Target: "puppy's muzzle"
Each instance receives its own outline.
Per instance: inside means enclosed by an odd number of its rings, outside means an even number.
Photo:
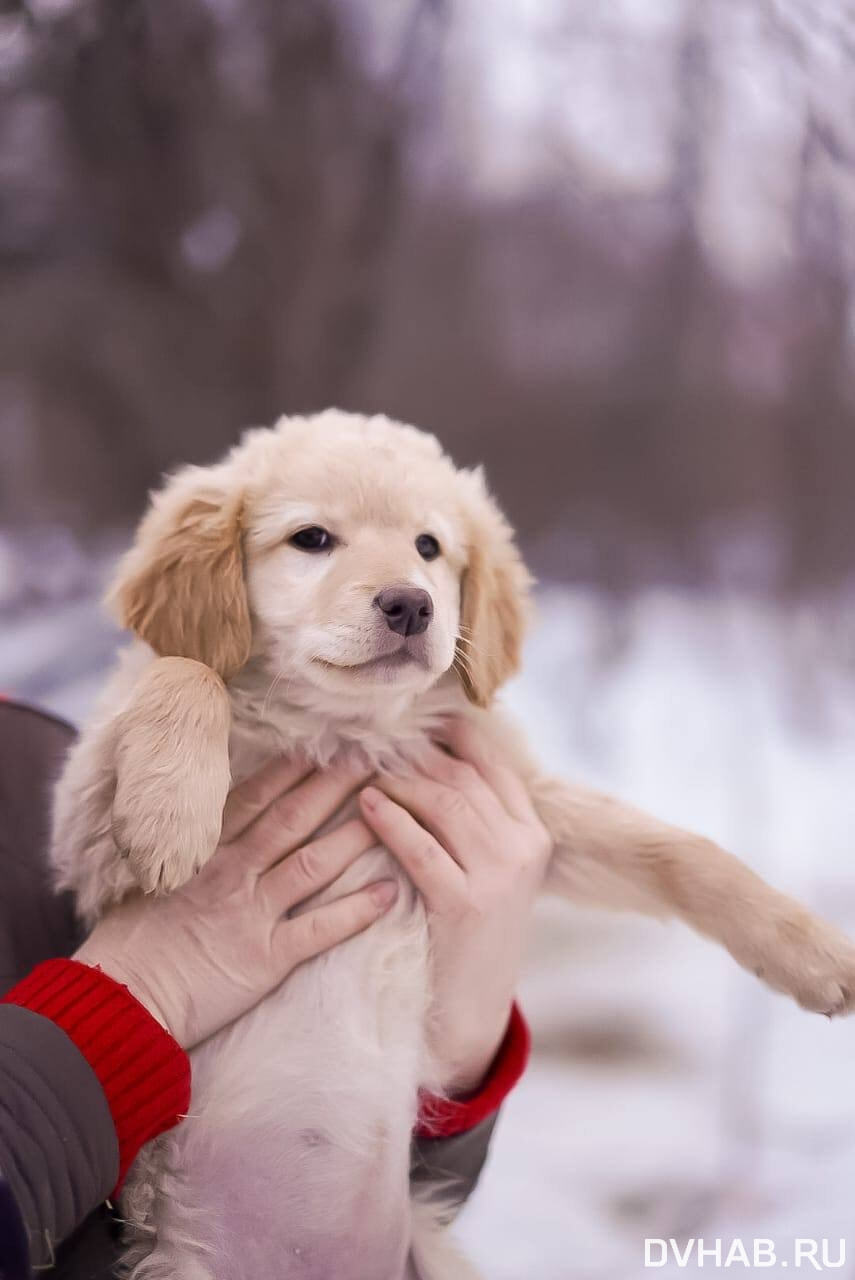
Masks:
[[[386,624],[390,630],[397,634],[407,637],[420,634],[426,631],[433,617],[433,601],[428,592],[422,589],[406,587],[391,587],[381,591],[374,599],[373,603],[384,616]]]

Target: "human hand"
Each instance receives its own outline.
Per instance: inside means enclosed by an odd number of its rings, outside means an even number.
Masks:
[[[431,1048],[444,1070],[443,1086],[451,1093],[470,1091],[481,1083],[503,1038],[518,978],[531,909],[546,869],[553,843],[535,811],[524,784],[483,731],[467,718],[451,721],[442,740],[453,756],[433,745],[412,777],[383,776],[359,795],[365,821],[406,870],[426,902],[434,958]]]
[[[315,773],[302,761],[277,759],[235,789],[227,799],[219,848],[199,874],[167,897],[132,895],[104,915],[74,957],[98,968],[127,986],[185,1049],[199,1043],[252,1007],[302,962],[368,927],[390,907],[397,895],[397,882],[387,879],[289,919],[285,913],[333,881],[363,852],[377,842],[373,832],[357,818],[312,841],[310,837],[367,777],[367,771],[340,765]]]

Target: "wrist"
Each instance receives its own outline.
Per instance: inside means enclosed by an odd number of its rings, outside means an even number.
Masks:
[[[425,1092],[421,1093],[419,1119],[414,1133],[420,1138],[443,1138],[466,1132],[497,1111],[522,1075],[527,1064],[530,1050],[530,1032],[518,1006],[514,1002],[505,1032],[498,1050],[479,1088],[467,1097],[436,1096]]]
[[[511,1004],[504,1011],[502,1019],[491,1028],[481,1031],[476,1040],[465,1046],[461,1046],[447,1061],[443,1084],[446,1093],[451,1097],[468,1094],[480,1088],[488,1074],[501,1046],[508,1027]]]
[[[133,968],[110,948],[101,946],[97,938],[97,925],[94,933],[87,938],[71,958],[95,969],[127,989],[130,993],[160,1025],[163,1029],[185,1049],[189,1048],[178,1019],[168,1016],[165,1008],[146,979],[139,976]]]

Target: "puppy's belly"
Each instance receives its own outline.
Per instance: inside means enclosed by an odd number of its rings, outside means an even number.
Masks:
[[[409,1235],[409,1138],[415,1118],[418,1085],[426,1080],[424,1033],[427,993],[427,934],[423,907],[384,849],[376,849],[359,860],[338,892],[389,874],[402,878],[400,898],[385,917],[364,933],[294,971],[280,989],[227,1030],[194,1052],[191,1114],[173,1134],[169,1162],[174,1174],[161,1173],[152,1216],[165,1271],[208,1274],[215,1280],[256,1280],[260,1277],[351,1280],[393,1280],[404,1273]]]

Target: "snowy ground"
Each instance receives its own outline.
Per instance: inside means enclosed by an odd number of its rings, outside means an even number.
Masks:
[[[763,1274],[788,1275],[795,1268],[792,1240],[829,1238],[832,1263],[844,1237],[848,1261],[837,1273],[855,1277],[855,1103],[852,1086],[855,1022],[830,1024],[792,1008],[680,926],[580,913],[550,901],[540,909],[521,1000],[533,1027],[536,1051],[531,1069],[505,1109],[486,1176],[457,1231],[490,1280],[633,1279],[644,1271],[644,1237],[722,1239],[725,1257],[733,1237],[774,1239],[779,1262]],[[550,589],[541,596],[541,618],[528,649],[526,673],[508,693],[550,765],[602,785],[664,816],[718,838],[782,887],[798,894],[855,933],[855,869],[852,864],[855,740],[852,607],[826,601],[788,608],[741,598],[650,592],[619,608],[592,592]],[[48,539],[29,549],[27,566],[0,541],[0,686],[75,718],[85,715],[117,639],[95,604],[103,561],[74,556]],[[650,1274],[677,1275],[674,1262]]]

